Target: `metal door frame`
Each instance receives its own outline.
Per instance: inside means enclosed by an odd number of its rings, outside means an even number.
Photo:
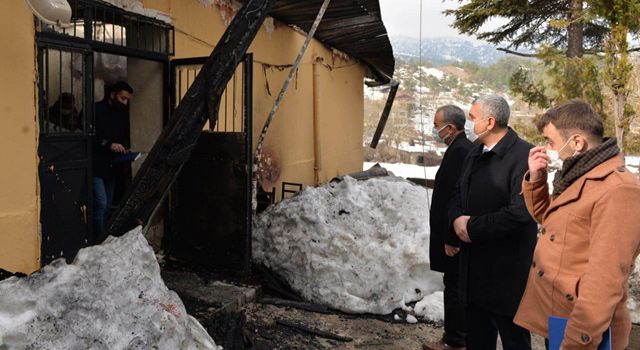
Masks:
[[[247,53],[240,62],[238,66],[242,66],[242,116],[243,121],[240,133],[245,134],[246,145],[246,179],[245,184],[246,188],[245,219],[245,248],[248,253],[248,259],[247,266],[251,267],[252,259],[252,205],[253,151],[253,57],[253,53]],[[172,114],[179,102],[179,97],[176,92],[177,85],[182,81],[176,72],[178,67],[185,66],[203,65],[206,61],[207,57],[193,57],[195,58],[173,59],[170,63],[170,109]],[[178,230],[173,222],[175,217],[175,210],[177,203],[175,187],[171,190],[170,197],[170,230],[170,234],[176,234]],[[213,132],[227,132],[223,131],[210,130]],[[215,125],[219,125],[219,117]],[[210,123],[213,117],[209,116]]]
[[[37,121],[39,129],[38,151],[43,141],[54,140],[77,139],[81,134],[46,134],[41,131],[43,115],[48,109],[43,87],[47,80],[44,74],[44,64],[43,51],[47,49],[81,52],[84,56],[84,62],[85,70],[83,80],[85,87],[83,109],[85,127],[81,135],[86,138],[88,154],[87,159],[88,164],[87,173],[88,178],[87,191],[87,225],[88,245],[96,244],[93,229],[93,196],[92,173],[92,142],[94,119],[94,53],[103,53],[136,58],[163,63],[163,94],[161,102],[163,106],[163,124],[167,124],[170,114],[170,104],[171,96],[167,90],[172,86],[170,82],[171,74],[170,56],[173,55],[174,31],[172,27],[155,20],[116,8],[100,2],[99,6],[106,6],[110,11],[114,11],[152,23],[164,28],[168,31],[168,44],[169,51],[165,53],[153,52],[105,43],[93,40],[92,25],[92,14],[87,14],[86,18],[76,18],[75,20],[84,19],[85,37],[77,37],[65,32],[61,33],[56,32],[46,26],[34,17],[36,28],[36,51],[37,69],[39,80],[37,84],[38,108],[38,116]],[[47,260],[44,256],[46,239],[42,236],[41,243],[41,266]],[[93,4],[88,0],[74,0],[75,7],[79,3]],[[39,212],[39,222],[42,226],[42,205]]]
[[[86,168],[87,184],[86,188],[87,194],[86,212],[87,240],[86,245],[92,245],[95,240],[93,229],[93,196],[92,173],[92,140],[93,110],[93,67],[94,53],[90,46],[85,44],[69,42],[65,40],[53,38],[46,38],[38,36],[36,40],[36,46],[38,81],[38,116],[37,120],[39,132],[38,149],[39,155],[41,145],[46,144],[50,141],[81,140],[85,143],[87,152],[86,161],[69,161],[63,169],[73,169]],[[83,82],[84,86],[83,93],[83,128],[81,133],[48,133],[42,130],[44,117],[49,109],[49,102],[44,94],[48,92],[49,87],[44,88],[44,84],[48,84],[48,77],[44,75],[48,73],[49,66],[45,69],[44,54],[45,50],[56,50],[64,52],[74,52],[83,55]],[[50,260],[44,254],[48,251],[44,247],[47,243],[47,239],[41,237],[41,246],[40,261],[42,265]],[[41,204],[39,215],[39,222],[42,226],[44,205]],[[38,181],[40,184],[40,173],[44,159],[40,159],[38,166]]]

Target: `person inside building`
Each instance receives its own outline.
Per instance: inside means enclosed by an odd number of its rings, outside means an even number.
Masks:
[[[448,146],[436,175],[430,210],[430,260],[431,270],[443,272],[444,292],[444,334],[440,341],[423,345],[423,350],[460,350],[465,349],[466,342],[465,309],[458,296],[459,263],[458,256],[460,241],[449,225],[448,218],[448,203],[454,190],[462,169],[462,165],[469,151],[474,146],[467,138],[465,131],[466,116],[463,110],[456,106],[446,105],[437,110],[434,117],[433,137]]]
[[[82,129],[82,115],[75,106],[75,98],[70,92],[63,92],[53,105],[49,109],[48,120],[55,129],[55,131],[62,132],[80,132]]]
[[[603,139],[604,128],[602,119],[587,102],[572,100],[547,111],[537,123],[538,129],[544,136],[548,144],[532,148],[528,158],[528,171],[522,182],[523,195],[529,212],[542,226],[530,270],[527,288],[515,318],[515,323],[545,338],[549,336],[549,317],[554,316],[568,319],[561,349],[596,349],[603,339],[603,334],[611,327],[612,349],[621,350],[628,348],[631,327],[630,314],[627,308],[628,280],[640,248],[640,187],[637,179],[625,166],[625,162],[615,138]],[[547,181],[548,169],[557,168],[551,192]]]
[[[97,242],[101,242],[105,237],[103,236],[109,215],[109,210],[111,206],[115,189],[116,174],[112,160],[117,156],[129,152],[127,129],[129,114],[129,105],[134,91],[128,83],[120,81],[111,86],[105,98],[94,106],[95,119],[93,143],[93,168],[94,222],[94,235]]]

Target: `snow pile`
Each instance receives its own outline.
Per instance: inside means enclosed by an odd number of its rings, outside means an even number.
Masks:
[[[442,322],[444,319],[444,294],[442,291],[438,291],[424,298],[415,305],[414,309],[414,313],[427,319],[434,321]]]
[[[426,167],[420,165],[399,163],[385,163],[363,162],[363,170],[368,170],[374,165],[378,164],[389,171],[393,173],[393,175],[398,176],[404,178],[425,178],[425,169],[426,171],[426,179],[435,179],[435,176],[440,166]]]
[[[636,261],[635,268],[630,277],[629,282],[629,293],[627,305],[631,312],[631,319],[634,324],[640,324],[640,256]]]
[[[169,24],[172,22],[172,18],[167,14],[163,12],[153,9],[145,8],[143,2],[140,0],[103,0],[106,2],[130,12],[136,13],[141,15],[159,20]]]
[[[161,278],[160,270],[152,250],[141,233],[142,229],[138,228],[119,238],[110,237],[103,245],[81,249],[71,266],[60,258],[28,278],[10,278],[0,283],[0,348],[5,349],[149,349],[219,349],[198,321],[186,313],[184,306],[177,294],[167,288]]]
[[[636,174],[640,172],[640,157],[638,156],[626,156],[625,159],[626,165],[629,170]]]
[[[361,313],[388,314],[408,302],[417,301],[436,292],[443,290],[440,273],[429,271],[429,229],[426,190],[397,177],[376,178],[360,182],[346,176],[343,181],[316,188],[307,188],[294,197],[269,208],[257,218],[254,227],[254,257],[286,279],[292,287],[306,299],[348,312]],[[422,315],[434,321],[438,321],[425,306]]]

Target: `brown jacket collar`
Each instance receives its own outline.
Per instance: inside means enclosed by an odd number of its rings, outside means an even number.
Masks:
[[[585,183],[587,180],[600,179],[605,178],[615,171],[625,166],[624,158],[620,155],[618,155],[602,163],[577,180],[563,192],[554,200],[552,202],[545,216],[555,209],[566,204],[574,201],[580,197]]]

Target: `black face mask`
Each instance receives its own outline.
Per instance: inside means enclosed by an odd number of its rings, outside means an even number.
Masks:
[[[114,99],[112,102],[112,105],[116,111],[121,112],[127,112],[128,110],[128,105],[126,105]]]

